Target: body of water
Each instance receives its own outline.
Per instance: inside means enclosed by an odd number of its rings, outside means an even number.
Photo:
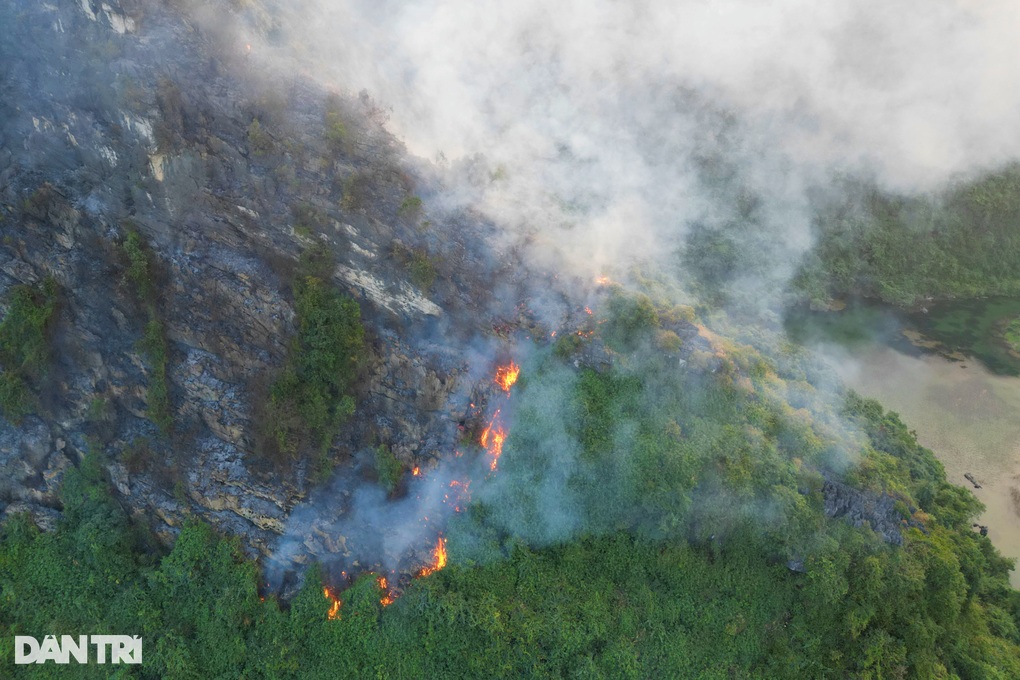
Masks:
[[[931,449],[943,464],[951,482],[970,488],[987,508],[977,522],[988,526],[990,538],[1003,555],[1020,559],[1020,358],[1012,354],[997,332],[1004,320],[1020,316],[1020,300],[986,300],[933,307],[925,314],[900,315],[885,308],[862,304],[852,305],[842,312],[811,313],[792,318],[788,326],[790,335],[823,351],[847,385],[867,396],[878,399],[886,408],[898,412],[909,428],[916,431],[921,444]],[[978,490],[963,476],[969,472],[982,487]],[[1020,574],[1012,572],[1013,587],[1020,587]]]

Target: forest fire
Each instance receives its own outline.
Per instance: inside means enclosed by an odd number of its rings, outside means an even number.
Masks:
[[[378,586],[384,593],[380,600],[380,604],[385,607],[393,603],[396,598],[393,592],[389,589],[387,577],[380,575],[377,579]]]
[[[433,563],[421,569],[417,575],[421,577],[427,576],[442,569],[447,565],[448,557],[447,558],[446,541],[441,535],[438,539],[436,547],[433,552]]]
[[[489,457],[489,469],[495,473],[508,433],[503,421],[502,410],[496,408],[486,428],[481,432],[479,440]],[[442,494],[442,502],[455,512],[461,512],[471,500],[471,478],[449,479]],[[428,576],[446,567],[448,563],[446,538],[439,534],[429,562],[413,573],[416,578]],[[403,591],[399,584],[396,588],[390,587],[390,580],[399,578],[398,571],[393,571],[386,575],[376,574],[375,579],[380,591],[379,601],[383,608],[393,604]],[[522,367],[511,361],[506,364],[498,366],[492,379],[507,396],[520,375]],[[323,594],[330,603],[328,614],[328,619],[339,619],[342,604],[334,589],[323,587]],[[423,479],[427,476],[420,466],[414,465],[410,471],[412,477]],[[428,525],[431,512],[419,518],[423,525]],[[462,451],[454,450],[453,455],[458,458],[463,455]],[[500,399],[504,405],[508,403],[509,396]],[[471,408],[476,408],[473,402]]]
[[[328,619],[333,620],[338,619],[341,606],[341,600],[333,595],[328,587],[324,587],[323,591],[325,598],[331,601],[331,605],[327,613]]]
[[[449,505],[452,499],[455,512],[461,512],[463,508],[463,504],[470,501],[470,480],[467,481],[453,480],[449,483],[450,492],[444,494],[444,501]]]
[[[508,365],[498,367],[496,373],[494,380],[505,392],[509,393],[510,389],[516,382],[520,373],[520,366],[512,362]]]
[[[480,443],[487,451],[492,458],[490,465],[490,470],[494,472],[497,468],[498,460],[501,455],[504,442],[506,438],[506,432],[500,420],[500,411],[497,410],[492,420],[482,433],[480,439]]]

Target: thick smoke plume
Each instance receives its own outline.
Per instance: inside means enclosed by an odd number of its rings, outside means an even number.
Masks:
[[[478,208],[504,228],[505,247],[524,245],[535,271],[561,271],[589,282],[606,273],[621,279],[636,265],[683,279],[693,265],[683,257],[693,241],[726,229],[744,236],[740,246],[751,253],[728,282],[735,296],[763,310],[773,306],[811,244],[816,208],[843,178],[859,178],[896,192],[930,192],[1020,156],[1020,90],[1014,86],[1020,61],[1020,7],[1010,2],[924,1],[818,3],[795,0],[761,3],[744,0],[515,2],[511,3],[368,0],[296,0],[267,8],[260,21],[273,28],[255,50],[330,87],[354,92],[364,89],[390,112],[390,127],[414,153],[437,163],[444,187],[427,199],[435,209]],[[525,497],[500,490],[527,487],[509,462],[506,476],[487,486],[487,499],[519,500],[518,505],[498,504],[497,519],[533,541],[564,539],[581,525],[585,510],[566,485],[578,461],[575,441],[558,427],[553,408],[532,429],[547,435],[540,444],[549,475],[535,479],[535,493]],[[385,508],[379,498],[358,506],[350,521],[392,523],[391,512],[420,516],[433,497],[431,490],[411,510]],[[559,389],[541,385],[534,396],[541,404],[561,403],[572,378],[564,375]],[[437,490],[457,475],[443,467],[436,475]],[[514,452],[541,454],[519,441]],[[555,498],[539,508],[528,502]]]
[[[513,2],[377,2],[365,0],[299,0],[273,9],[278,49],[323,82],[353,90],[364,88],[392,111],[391,126],[420,156],[458,161],[484,154],[485,173],[474,176],[473,193],[460,198],[480,203],[510,227],[533,236],[537,253],[558,255],[554,263],[591,272],[674,251],[692,224],[730,220],[742,195],[760,199],[759,215],[774,238],[769,254],[780,280],[810,241],[807,189],[835,175],[867,175],[893,190],[930,190],[958,175],[986,169],[1020,155],[1020,93],[1014,86],[1020,49],[1014,38],[1020,23],[1020,8],[1010,2],[858,2],[833,5],[791,0],[761,4],[745,0]]]

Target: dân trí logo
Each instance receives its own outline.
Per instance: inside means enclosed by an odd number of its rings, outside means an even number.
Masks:
[[[72,636],[63,634],[58,641],[56,635],[47,635],[42,643],[32,636],[15,636],[15,664],[44,664],[51,661],[57,664],[70,664],[72,657],[78,664],[88,664],[90,659],[90,650],[94,648],[94,658],[97,664],[142,664],[142,640],[139,636],[113,635]]]

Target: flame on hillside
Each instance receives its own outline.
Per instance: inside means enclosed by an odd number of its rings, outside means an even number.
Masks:
[[[446,541],[441,535],[438,539],[436,547],[433,552],[433,560],[431,564],[421,569],[417,575],[421,577],[427,576],[444,568],[447,564],[448,559],[446,547]]]
[[[490,421],[480,435],[480,443],[490,458],[489,469],[495,472],[508,432],[503,423],[501,409],[496,409]],[[470,487],[472,480],[467,478],[449,480],[441,500],[456,512],[462,511],[471,498]],[[446,567],[448,563],[446,539],[440,534],[437,538],[429,563],[414,573],[415,578],[428,576]],[[507,395],[520,376],[521,367],[512,361],[504,365],[498,366],[492,379]],[[375,578],[380,591],[380,604],[384,607],[390,606],[400,595],[403,589],[398,585],[395,589],[389,583],[391,577],[397,577],[397,571],[391,571],[388,576],[379,574]],[[330,620],[340,618],[341,601],[333,588],[323,587],[323,594],[330,604],[327,615]],[[411,467],[411,476],[418,479],[415,485],[427,478],[419,465]],[[430,512],[419,519],[425,526],[429,525]],[[456,449],[453,456],[460,457],[464,454]],[[510,396],[503,396],[502,401],[505,406]],[[345,583],[348,575],[343,571]],[[471,409],[477,408],[472,402]],[[476,417],[480,410],[475,412]]]
[[[521,371],[520,366],[511,361],[507,366],[498,366],[494,380],[505,392],[509,393],[510,389],[516,382]]]
[[[338,619],[340,616],[341,600],[337,597],[333,595],[328,587],[324,587],[323,591],[325,598],[331,602],[330,608],[327,613],[328,619],[333,620]]]
[[[397,596],[389,589],[387,577],[380,575],[377,579],[378,586],[384,592],[380,600],[380,604],[384,607],[393,603]]]
[[[490,470],[495,472],[503,447],[507,433],[500,420],[500,412],[498,409],[489,424],[483,431],[480,438],[480,443],[484,447],[491,457]]]
[[[452,503],[455,511],[460,512],[463,508],[463,504],[470,500],[470,480],[463,481],[457,480],[452,480],[449,485],[450,491],[444,494],[444,502],[448,504]]]

